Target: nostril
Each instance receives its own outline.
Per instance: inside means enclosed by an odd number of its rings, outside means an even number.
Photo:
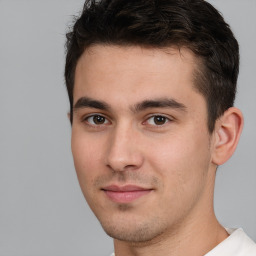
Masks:
[[[139,157],[136,157],[132,156],[130,157],[119,159],[108,159],[107,166],[109,169],[115,172],[121,172],[131,170],[136,170],[141,167],[143,161],[141,159],[143,158]]]

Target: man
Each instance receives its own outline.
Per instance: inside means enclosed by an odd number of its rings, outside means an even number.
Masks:
[[[67,37],[67,52],[65,76],[70,102],[70,119],[72,126],[72,152],[79,182],[85,198],[107,234],[114,238],[115,256],[163,256],[189,255],[193,256],[206,255],[256,255],[256,246],[241,229],[235,230],[222,227],[215,216],[213,206],[214,185],[217,168],[231,157],[237,145],[243,127],[243,118],[239,109],[233,107],[239,66],[239,55],[238,44],[230,29],[216,9],[203,0],[170,0],[166,1],[120,0],[86,1],[82,14]]]

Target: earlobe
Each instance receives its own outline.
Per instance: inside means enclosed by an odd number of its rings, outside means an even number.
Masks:
[[[212,158],[212,162],[217,165],[220,165],[224,163],[231,157],[235,150],[239,140],[242,131],[243,125],[243,116],[240,110],[234,107],[230,107],[227,111],[226,110],[220,119],[216,123],[215,132],[214,130],[215,136],[214,146]]]

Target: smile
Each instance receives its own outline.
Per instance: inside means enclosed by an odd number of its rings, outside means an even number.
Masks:
[[[113,201],[117,203],[128,203],[133,201],[151,192],[154,189],[148,189],[132,185],[128,185],[120,187],[121,186],[112,185],[110,186],[108,186],[102,189],[108,198]]]

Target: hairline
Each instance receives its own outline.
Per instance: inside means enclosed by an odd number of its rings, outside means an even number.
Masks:
[[[112,42],[93,42],[86,45],[83,50],[81,54],[77,60],[74,70],[73,79],[72,98],[72,113],[73,111],[73,106],[75,83],[75,75],[77,66],[79,61],[85,52],[96,46],[105,46],[128,47],[139,47],[142,49],[152,49],[161,50],[167,54],[171,54],[170,49],[174,49],[178,50],[181,57],[182,57],[181,49],[187,49],[193,56],[193,60],[194,68],[192,75],[192,81],[193,85],[192,89],[196,92],[203,96],[204,100],[206,104],[207,112],[207,124],[210,135],[213,132],[214,128],[211,123],[209,107],[207,103],[207,94],[202,91],[203,84],[206,80],[206,66],[204,63],[203,57],[196,54],[186,43],[180,44],[175,44],[175,43],[163,46],[159,46],[150,44],[140,44],[125,42],[120,43]],[[73,117],[73,112],[72,115]]]

